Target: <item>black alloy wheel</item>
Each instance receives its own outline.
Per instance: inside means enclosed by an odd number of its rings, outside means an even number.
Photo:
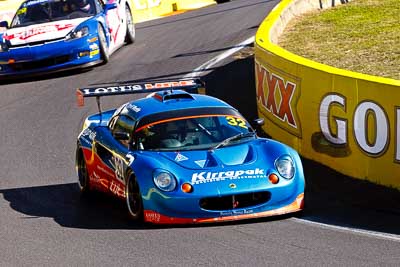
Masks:
[[[125,189],[126,202],[130,218],[136,221],[141,221],[143,218],[143,204],[139,186],[134,175],[132,174],[128,177]]]

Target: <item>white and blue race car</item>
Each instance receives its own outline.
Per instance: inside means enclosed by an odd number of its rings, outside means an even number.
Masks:
[[[27,0],[22,3],[10,24],[5,21],[0,22],[0,26],[7,30],[0,34],[0,76],[26,75],[41,72],[50,72],[80,67],[87,67],[102,63],[107,63],[111,54],[125,44],[133,43],[135,39],[135,28],[131,11],[133,7],[129,0]]]

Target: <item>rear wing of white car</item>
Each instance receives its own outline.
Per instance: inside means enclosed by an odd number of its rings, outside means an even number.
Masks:
[[[205,86],[204,82],[199,79],[189,79],[187,80],[180,80],[158,81],[152,81],[143,83],[111,85],[99,87],[82,88],[78,88],[76,92],[77,102],[78,106],[84,106],[84,98],[89,97],[96,97],[97,103],[101,112],[99,99],[103,96],[122,95],[126,94],[149,93],[167,90],[183,90],[189,93],[194,93],[205,94]]]

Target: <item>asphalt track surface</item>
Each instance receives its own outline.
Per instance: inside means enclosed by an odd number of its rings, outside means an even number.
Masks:
[[[137,42],[133,45],[124,47],[111,57],[109,64],[84,72],[73,72],[36,78],[25,82],[21,80],[3,82],[0,86],[0,144],[1,148],[0,167],[0,266],[261,266],[400,266],[400,197],[397,191],[385,189],[365,182],[357,182],[305,159],[304,164],[307,181],[306,200],[307,211],[300,216],[286,216],[215,225],[159,227],[128,222],[123,202],[110,198],[96,195],[88,199],[79,196],[74,167],[74,157],[76,137],[85,117],[97,111],[95,103],[89,100],[84,108],[77,108],[75,101],[75,88],[113,82],[128,82],[149,79],[165,79],[184,76],[214,57],[254,35],[259,24],[278,1],[259,0],[237,1],[137,25]],[[246,48],[200,74],[208,84],[208,93],[219,97],[236,106],[249,119],[256,118],[252,48]],[[103,99],[103,109],[114,107],[129,100],[132,96]]]

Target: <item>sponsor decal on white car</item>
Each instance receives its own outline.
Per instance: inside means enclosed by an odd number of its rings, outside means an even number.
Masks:
[[[56,39],[64,37],[75,27],[89,18],[79,18],[77,19],[45,23],[36,25],[32,25],[25,27],[18,28],[12,29],[7,30],[4,34],[4,38],[9,41],[10,41],[12,45],[19,45],[31,42],[43,41]]]

